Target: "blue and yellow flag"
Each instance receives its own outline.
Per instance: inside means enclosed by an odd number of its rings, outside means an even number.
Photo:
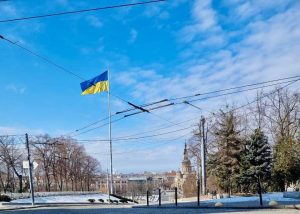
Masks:
[[[105,72],[89,80],[85,81],[81,83],[82,95],[91,94],[95,94],[103,91],[107,91],[109,90],[108,75],[108,71],[105,71]]]

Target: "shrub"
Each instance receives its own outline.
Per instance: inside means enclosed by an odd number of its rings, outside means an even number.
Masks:
[[[120,203],[128,203],[127,199],[120,199]]]
[[[106,200],[110,203],[112,203],[114,202],[110,199],[108,199]]]
[[[87,200],[91,203],[94,203],[95,201],[95,199],[89,199]]]
[[[0,201],[9,202],[12,200],[9,196],[5,195],[0,195]]]
[[[113,204],[114,203],[118,204],[119,201],[117,200],[113,200]]]
[[[126,200],[128,202],[129,201],[130,202],[139,203],[137,201],[130,199],[120,196],[113,194],[110,195],[121,200],[122,199]]]
[[[102,199],[98,199],[99,202],[104,203],[104,200]]]

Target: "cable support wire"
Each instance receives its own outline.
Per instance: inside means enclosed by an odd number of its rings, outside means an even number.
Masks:
[[[188,132],[182,135],[174,137],[175,136],[170,137],[160,138],[144,138],[141,142],[141,139],[126,140],[126,144],[125,145],[123,141],[120,141],[122,140],[114,142],[116,145],[124,145],[129,146],[127,145],[133,146],[131,145],[147,144],[149,143],[154,144],[158,144],[162,142],[173,141],[184,136],[191,134],[191,133],[190,129]],[[89,144],[93,143],[97,143],[100,141],[88,140],[79,140],[76,142],[87,144],[87,143]],[[102,140],[101,142],[103,142]]]
[[[234,111],[252,104],[253,103],[270,95],[291,85],[292,84],[293,84],[300,80],[300,79],[298,79],[291,81],[287,81],[288,84],[285,85],[268,93],[266,93],[262,96],[252,101],[238,107],[231,110],[232,111]],[[123,140],[137,139],[146,138],[150,136],[141,136],[143,137],[131,138],[132,137],[124,138],[116,138],[111,140],[115,140],[113,141]],[[106,140],[100,140],[94,139],[96,140],[80,140],[83,141],[108,141]],[[156,136],[161,135],[159,134],[157,135],[153,135],[151,136]],[[176,103],[179,104],[185,103],[183,102],[181,103]],[[170,127],[174,126],[172,125],[173,126],[168,126]],[[178,131],[176,130],[177,131],[172,131],[174,132]],[[139,135],[139,132],[138,134],[135,135]],[[188,121],[187,119],[186,123]],[[153,132],[153,131],[154,130],[150,131]],[[226,95],[228,94],[223,94]],[[279,82],[278,84],[280,84]],[[206,97],[205,99],[207,99]]]
[[[147,104],[141,105],[141,107],[145,107],[150,106],[155,104],[169,101],[170,103],[174,103],[170,101],[173,101],[187,99],[200,96],[218,93],[221,92],[233,90],[238,89],[245,88],[253,86],[261,85],[269,83],[281,81],[291,79],[299,78],[300,76],[300,75],[295,76],[277,79],[261,82],[250,84],[234,87],[218,90],[201,93],[198,93],[194,95],[190,95],[181,97],[164,99],[160,100],[161,101],[154,102]],[[123,111],[117,112],[117,114],[123,113],[135,110],[135,108],[130,108],[132,109],[127,109]],[[273,85],[275,85],[284,83],[286,82],[281,82],[283,83],[277,83]],[[138,112],[136,112],[134,113],[132,113],[132,115],[138,114]],[[225,95],[230,94],[233,92],[224,94]],[[173,104],[166,104],[169,105],[174,105],[175,103]],[[273,86],[271,85],[267,86],[264,87],[266,87]],[[127,116],[131,116],[131,114],[130,114]],[[139,112],[139,113],[143,113],[141,112]],[[255,89],[257,89],[256,87]]]
[[[147,133],[159,131],[166,129],[167,129],[176,125],[182,124],[196,119],[195,117],[192,118],[184,121],[178,122],[175,124],[167,126],[165,126],[155,129],[149,130],[151,131],[146,131],[130,135],[123,136],[119,137],[116,137],[117,139],[122,138],[120,139],[125,138],[136,136]]]
[[[160,138],[162,137],[157,138],[157,136],[150,137],[148,136],[144,138],[127,139],[123,141],[123,139],[121,139],[113,142],[117,145],[132,145],[143,143],[143,144],[148,143],[153,143],[154,140],[156,143],[173,140],[174,139],[174,135],[173,137],[168,136],[170,137]],[[102,141],[103,139],[100,139],[101,141],[93,140],[86,140],[82,139],[84,140],[77,140],[77,142],[87,144],[97,143],[102,142],[107,142],[105,141],[106,140]],[[192,131],[188,130],[188,133],[184,134],[185,135],[191,134],[191,132]],[[177,131],[177,132],[181,133],[179,132],[185,131],[183,130],[181,131]],[[126,144],[125,143],[126,140]]]
[[[4,135],[0,135],[0,137],[14,137],[25,136],[25,134],[2,134]]]
[[[120,138],[113,138],[112,141],[117,141],[130,140],[134,140],[139,139],[148,138],[164,135],[180,131],[186,130],[193,127],[194,126],[190,126],[186,127],[179,129],[166,132],[157,134],[143,136],[137,137]],[[81,141],[88,141],[86,142],[93,141],[97,142],[106,141],[110,141],[107,139],[95,139],[91,140],[78,140]]]
[[[189,100],[185,100],[181,102],[172,102],[168,104],[161,106],[155,107],[148,110],[153,110],[165,107],[174,106],[172,105],[187,104],[192,105],[191,102],[192,102],[214,98],[223,96],[230,95],[243,92],[255,90],[259,89],[273,86],[281,84],[288,83],[295,81],[296,80],[289,80],[291,81],[287,81],[265,85],[248,89],[241,90],[232,92],[225,93],[207,97],[197,99]],[[126,117],[142,113],[144,112],[140,111],[139,112],[135,112],[131,114],[126,115],[123,117]],[[242,88],[242,86],[237,87],[228,89],[220,90],[219,91],[225,91],[232,90],[236,88]],[[202,95],[216,93],[217,91],[213,91],[215,92],[211,92],[203,93]],[[179,98],[171,99],[164,99],[169,101],[171,100],[175,100],[182,99],[183,97]],[[190,97],[201,96],[199,95],[195,95],[191,96],[187,96],[185,97],[183,98]],[[269,82],[273,82],[276,80],[271,80],[273,81],[266,81]],[[250,83],[249,85],[246,85],[246,87],[250,87]],[[194,106],[194,107],[200,109],[198,110],[202,110],[198,107]],[[135,109],[130,109],[132,110],[125,110],[127,111],[131,111]],[[282,78],[285,79],[292,79],[290,78]],[[258,83],[254,84],[251,85],[258,85]],[[291,78],[294,78],[298,76],[295,76]]]
[[[149,133],[157,131],[161,131],[162,130],[167,129],[176,125],[182,124],[193,120],[198,120],[197,118],[193,117],[189,119],[184,121],[178,122],[175,124],[167,126],[163,126],[159,128],[150,130],[151,131],[146,131],[138,133],[137,133],[130,135],[122,136],[114,138],[115,139],[120,139],[127,138],[140,135],[143,134]],[[88,140],[79,140],[77,141],[86,142],[93,142],[96,140],[90,139]],[[102,140],[105,141],[109,141],[107,140]]]
[[[87,130],[76,134],[71,137],[73,137],[84,134],[91,131],[98,129],[107,125],[109,125],[109,122],[108,122],[106,123],[105,123],[101,125]],[[123,119],[124,119],[126,118],[122,117],[115,120],[112,120],[111,123],[114,123]]]
[[[171,139],[166,142],[162,142],[156,143],[158,144],[154,147],[152,146],[153,144],[154,143],[150,144],[147,145],[150,145],[151,147],[147,147],[142,149],[151,149],[158,148],[162,146],[164,146],[168,144],[173,143],[173,141],[178,140],[191,133],[187,133],[185,134],[180,136],[176,138]],[[123,154],[141,152],[141,150],[135,150],[137,149],[123,152],[116,152],[113,154]],[[94,153],[92,154],[108,155],[110,154],[107,153]],[[133,147],[136,148],[137,148],[137,146]]]
[[[79,10],[62,12],[53,13],[38,15],[25,17],[15,18],[10,19],[0,20],[0,23],[13,22],[17,21],[21,21],[35,19],[50,17],[66,15],[82,13],[90,12],[95,11],[111,9],[118,8],[127,7],[131,7],[141,5],[149,4],[153,3],[157,3],[167,1],[165,0],[154,0],[150,1],[145,1],[133,3],[122,4],[106,6],[93,8]],[[1,0],[3,1],[5,0]]]
[[[75,77],[80,79],[81,81],[85,81],[85,78],[84,78],[69,70],[62,66],[47,58],[19,44],[18,43],[6,38],[1,35],[0,34],[0,39],[2,39],[13,45],[15,45],[20,48],[33,55],[41,59],[59,69]],[[146,112],[150,113],[149,111],[124,99],[118,96],[113,94],[110,91],[110,95],[115,97],[131,106],[132,106],[136,109],[138,109],[144,112]]]
[[[134,107],[133,109],[128,109],[124,111],[115,113],[118,114],[130,111],[137,109],[141,110],[141,112],[136,112],[130,115],[130,114],[126,116],[126,117],[144,112],[146,112],[150,113],[149,110],[143,108],[143,107],[165,102],[168,101],[172,100],[176,100],[189,97],[193,97],[202,95],[207,94],[215,93],[223,91],[231,90],[246,87],[268,83],[278,81],[290,79],[300,77],[300,75],[296,76],[284,78],[273,80],[263,82],[241,86],[224,89],[216,91],[208,92],[191,96],[182,97],[180,98],[166,99],[148,104],[142,105],[143,106],[138,106],[115,95],[114,96],[111,92],[111,95]],[[70,71],[48,59],[28,49],[0,35],[0,39],[6,40],[8,42],[19,47],[36,56],[51,64],[60,69],[82,80],[86,80],[73,72]],[[203,99],[207,99],[237,93],[239,93],[247,90],[240,90],[242,91],[233,92],[204,98],[193,100],[187,101],[190,102],[197,101]],[[152,108],[152,110],[153,110],[173,105],[175,105],[175,103],[170,103],[165,105]],[[103,127],[105,125],[101,125],[101,126],[91,129],[83,133],[85,133],[89,131],[94,130],[97,128]],[[270,85],[266,86],[265,86],[254,88],[249,90],[252,90],[260,88],[272,86]],[[272,84],[274,85],[281,84],[283,83],[275,83],[277,84]],[[91,124],[86,126],[89,127],[93,125]],[[161,118],[159,118],[165,120],[167,119]],[[183,104],[181,103],[176,103],[179,104]],[[167,121],[171,123],[173,122]]]
[[[172,103],[161,106],[155,107],[148,110],[153,110],[165,107],[174,106],[172,105],[188,104],[192,106],[201,110],[200,108],[190,103],[192,102],[201,101],[214,98],[220,97],[228,95],[250,91],[259,89],[273,86],[286,83],[293,83],[299,80],[300,79],[296,80],[292,80],[281,82],[265,85],[257,87],[251,88],[246,89],[232,92],[225,93],[207,97],[191,100],[185,100],[181,102]],[[131,114],[125,115],[123,118],[141,113],[143,113],[143,111],[139,111]],[[100,128],[108,124],[105,124],[98,127],[96,127],[92,129],[79,134],[78,135]],[[279,80],[285,79],[289,79],[297,77],[298,76],[294,76],[294,77],[283,78]],[[269,82],[273,82],[276,80],[272,80],[270,81],[266,81]],[[173,124],[175,124],[173,122],[169,121],[167,121]],[[250,84],[246,86],[249,87],[250,85]],[[223,91],[227,90],[228,89],[224,89]],[[209,93],[204,93],[207,94],[212,92],[207,92]],[[154,115],[159,116],[155,114],[154,114],[151,112]],[[232,90],[233,88],[229,89]],[[238,87],[241,88],[241,86]],[[253,84],[256,85],[258,84]]]
[[[256,87],[248,89],[241,90],[232,92],[225,93],[212,96],[196,99],[191,100],[187,100],[187,102],[193,102],[203,100],[219,97],[223,96],[230,95],[234,94],[239,93],[250,91],[264,88],[278,85],[288,83],[294,82],[296,80],[291,80],[289,81],[281,82],[267,85]],[[183,102],[185,102],[184,100]]]

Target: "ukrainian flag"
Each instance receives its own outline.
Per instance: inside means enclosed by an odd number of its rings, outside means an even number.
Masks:
[[[105,72],[89,80],[85,81],[81,83],[82,95],[91,94],[95,94],[103,91],[107,91],[109,90],[108,75],[108,71],[105,71]]]

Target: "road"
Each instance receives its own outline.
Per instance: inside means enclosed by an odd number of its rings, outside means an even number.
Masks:
[[[190,208],[126,208],[122,207],[118,208],[112,208],[101,206],[68,206],[66,207],[54,207],[38,208],[22,210],[6,211],[0,211],[0,214],[4,213],[13,214],[11,213],[22,214],[97,214],[101,213],[110,214],[122,214],[126,213],[131,214],[152,214],[156,213],[163,214],[179,214],[208,213],[226,213],[243,214],[247,213],[254,214],[279,214],[283,213],[290,214],[300,214],[300,210],[290,209],[268,209],[256,210],[234,209],[228,209],[220,208],[222,209],[208,208],[202,208],[198,209]]]

